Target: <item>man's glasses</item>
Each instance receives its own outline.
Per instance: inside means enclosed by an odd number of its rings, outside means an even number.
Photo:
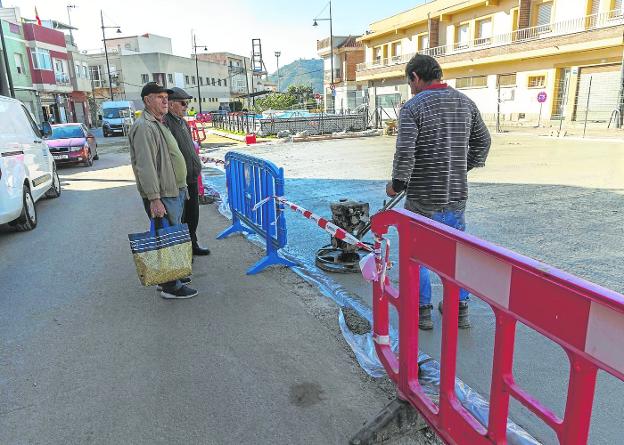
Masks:
[[[190,103],[187,101],[176,101],[179,103],[183,106],[186,106]]]

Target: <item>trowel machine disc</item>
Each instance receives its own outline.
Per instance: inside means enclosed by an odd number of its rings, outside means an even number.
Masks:
[[[317,251],[315,264],[321,269],[328,272],[339,273],[355,273],[360,272],[359,261],[370,252],[364,249],[359,249],[355,253],[345,255],[344,251],[331,245],[327,245]],[[364,243],[366,244],[372,247],[372,243]]]

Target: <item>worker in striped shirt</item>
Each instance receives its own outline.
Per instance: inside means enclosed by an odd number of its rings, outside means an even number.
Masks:
[[[429,56],[418,54],[409,61],[406,67],[407,81],[414,96],[401,108],[392,177],[386,188],[388,196],[393,196],[406,189],[406,209],[463,231],[465,227],[464,213],[468,196],[467,174],[472,168],[484,166],[491,143],[490,135],[474,102],[464,94],[442,82],[443,72],[437,61]],[[432,329],[431,283],[428,269],[420,266],[420,294],[419,327],[426,330]],[[459,328],[470,328],[468,309],[469,292],[461,288],[459,307]],[[438,306],[442,312],[442,301]]]

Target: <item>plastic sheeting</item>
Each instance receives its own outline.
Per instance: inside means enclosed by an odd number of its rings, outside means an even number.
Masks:
[[[352,308],[362,317],[372,323],[372,311],[355,296],[317,267],[312,259],[301,258],[290,253],[286,247],[280,251],[283,257],[298,264],[298,266],[290,268],[307,281],[319,288],[322,293],[342,307]],[[371,377],[380,378],[386,376],[385,369],[377,357],[371,332],[361,335],[355,334],[348,328],[342,311],[340,311],[339,324],[343,336],[353,351],[360,366]],[[456,379],[455,387],[458,400],[482,425],[487,426],[489,411],[489,404],[483,397],[459,379]],[[419,352],[418,358],[419,366],[419,383],[427,395],[437,404],[439,399],[440,368],[439,363],[426,354]],[[509,445],[540,445],[540,443],[520,427],[509,420],[507,426],[507,437]],[[233,218],[226,200],[226,190],[219,190],[223,199],[219,206],[219,212],[229,219]],[[396,330],[391,328],[390,333],[392,350],[398,351],[398,336]],[[263,240],[255,234],[248,234],[246,238],[260,246],[264,246]],[[207,182],[206,187],[215,187]],[[303,220],[302,223],[310,223]]]

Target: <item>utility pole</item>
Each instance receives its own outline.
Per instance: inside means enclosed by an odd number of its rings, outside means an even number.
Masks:
[[[110,100],[113,101],[114,97],[112,86],[112,79],[110,70],[110,66],[107,48],[106,44],[105,29],[108,28],[117,28],[117,33],[121,33],[120,27],[116,26],[104,26],[103,13],[101,9],[101,26],[103,39],[104,49],[107,67],[108,78],[109,86]]]
[[[249,79],[247,69],[246,59],[247,58],[243,57],[244,69],[245,80],[246,84],[247,96],[247,109],[251,108],[250,105],[250,99],[249,94],[250,96],[250,90]]]
[[[199,106],[199,113],[202,114],[203,112],[202,105],[202,101],[200,85],[200,81],[198,65],[197,48],[203,46],[204,46],[204,51],[207,51],[207,46],[203,45],[197,45],[196,40],[196,36],[193,32],[193,47],[195,59],[196,75],[196,83],[198,96]]]
[[[279,51],[275,51],[275,55],[277,63],[277,91],[279,94],[280,90],[280,82],[279,63],[279,57],[281,56],[281,52]]]
[[[621,129],[624,125],[624,50],[622,55],[621,72],[620,80],[619,101],[619,117],[617,121],[616,127]],[[622,40],[624,43],[624,33],[623,31]]]
[[[71,21],[71,17],[70,10],[73,9],[77,8],[78,7],[74,4],[69,4],[65,7],[67,7],[68,21],[68,23],[70,27],[69,31],[70,33],[70,37],[72,45],[76,46],[73,37],[72,26]]]
[[[313,26],[318,26],[318,21],[329,21],[330,27],[330,65],[331,71],[330,75],[331,81],[330,87],[331,93],[331,107],[332,111],[335,111],[335,104],[334,95],[335,89],[334,80],[335,82],[334,73],[334,54],[333,31],[332,6],[331,0],[329,0],[329,18],[321,18],[317,17],[313,19]]]

